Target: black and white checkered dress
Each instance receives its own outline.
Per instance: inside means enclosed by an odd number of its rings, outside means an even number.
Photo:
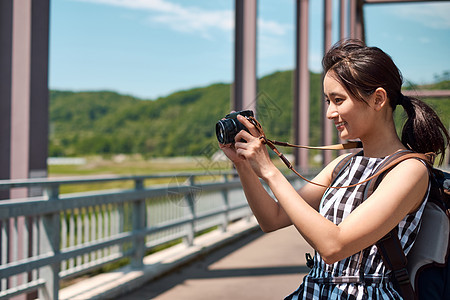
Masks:
[[[384,264],[376,246],[374,245],[347,258],[330,265],[326,264],[316,251],[314,258],[314,266],[308,275],[304,278],[303,282],[297,290],[285,299],[402,299],[394,288],[387,269]],[[341,223],[363,200],[362,194],[364,190],[365,183],[352,188],[342,189],[328,189],[322,198],[319,211],[325,217],[335,224]],[[337,179],[334,185],[345,186],[357,183],[369,177],[384,158],[373,158],[361,156],[354,156],[349,164]],[[398,225],[399,238],[405,252],[408,253],[412,246],[419,228],[420,221],[428,196],[428,192],[421,206],[415,213],[405,217]]]

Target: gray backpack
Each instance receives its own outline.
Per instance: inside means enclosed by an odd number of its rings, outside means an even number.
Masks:
[[[450,267],[448,263],[448,256],[450,252],[450,174],[432,167],[429,156],[406,150],[393,154],[382,163],[375,172],[376,176],[369,181],[364,192],[364,200],[374,191],[387,172],[400,162],[406,159],[419,159],[427,163],[429,169],[431,184],[430,195],[423,214],[421,226],[414,245],[406,258],[398,238],[396,227],[376,244],[382,255],[384,263],[391,269],[398,290],[402,295],[404,299],[450,299]],[[335,168],[333,172],[334,180],[350,161],[352,157],[362,152],[346,156]]]

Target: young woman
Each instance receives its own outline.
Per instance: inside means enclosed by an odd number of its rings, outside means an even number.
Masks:
[[[362,196],[363,184],[350,188],[336,189],[307,184],[297,192],[270,160],[266,147],[258,136],[258,132],[248,120],[239,115],[238,120],[248,128],[250,133],[243,131],[237,134],[234,144],[220,145],[221,149],[234,164],[238,172],[249,204],[263,231],[270,232],[293,224],[298,231],[315,250],[314,266],[298,289],[285,299],[402,299],[399,293],[395,288],[375,244],[381,238],[398,225],[400,242],[406,254],[410,250],[419,227],[422,213],[428,196],[429,184],[428,170],[424,162],[411,158],[400,163],[387,174],[373,194],[363,201]],[[418,99],[404,96],[401,92],[402,76],[390,57],[379,48],[366,46],[358,40],[348,40],[337,44],[326,54],[323,60],[325,75],[323,85],[326,102],[328,103],[327,118],[333,121],[342,139],[360,139],[363,144],[363,155],[353,157],[350,163],[332,185],[345,186],[362,181],[371,175],[376,167],[388,156],[400,150],[409,149],[422,153],[444,154],[449,142],[448,132],[433,110]],[[397,105],[403,106],[408,116],[400,141],[396,133],[393,117],[393,113]],[[343,157],[339,157],[323,169],[313,181],[329,187],[333,169]],[[263,179],[272,191],[277,201],[269,196],[258,179]]]

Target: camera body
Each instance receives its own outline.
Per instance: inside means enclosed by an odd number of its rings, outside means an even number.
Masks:
[[[247,128],[241,123],[237,120],[237,116],[240,115],[247,117],[254,116],[253,111],[249,110],[243,110],[245,111],[240,111],[232,113],[226,115],[224,119],[218,121],[216,125],[216,135],[218,140],[221,144],[225,144],[234,143],[235,136],[242,130],[249,132]]]

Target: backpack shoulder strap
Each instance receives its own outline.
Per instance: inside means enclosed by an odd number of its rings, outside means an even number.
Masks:
[[[425,162],[430,171],[431,171],[430,159],[427,155],[413,152],[409,150],[403,150],[395,153],[390,156],[380,164],[377,168],[374,173],[380,173],[380,175],[373,179],[369,181],[366,188],[364,192],[363,199],[367,199],[371,195],[381,182],[385,175],[393,168],[402,161],[413,158],[415,159],[419,159]]]
[[[386,265],[392,272],[394,279],[394,284],[404,299],[410,300],[417,299],[417,297],[413,289],[410,279],[407,267],[407,259],[403,251],[400,241],[398,237],[397,228],[395,228],[386,235],[376,243],[376,245],[382,257],[383,261]]]
[[[397,228],[394,228],[384,237],[376,243],[384,262],[389,269],[391,269],[399,291],[405,299],[416,299],[416,295],[411,284],[407,268],[407,260],[398,237]],[[376,178],[372,179],[368,184],[364,192],[364,199],[370,196],[379,184],[383,178],[391,169],[404,160],[413,158],[416,159],[420,159],[426,162],[429,162],[429,158],[423,154],[415,153],[406,149],[405,151],[400,151],[395,153],[388,158],[377,168],[377,172],[384,170],[382,174]],[[426,165],[430,168],[429,164]]]
[[[355,156],[361,155],[363,151],[358,151],[360,152],[357,152],[349,154],[342,159],[335,167],[333,170],[332,175],[331,183],[333,183],[335,180],[342,172],[345,168],[350,162],[351,159]]]

